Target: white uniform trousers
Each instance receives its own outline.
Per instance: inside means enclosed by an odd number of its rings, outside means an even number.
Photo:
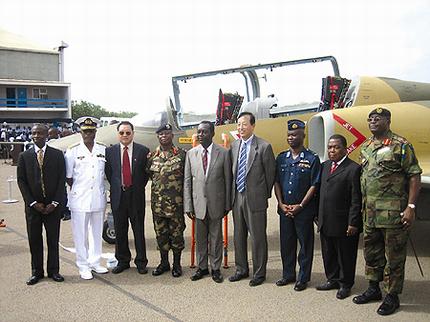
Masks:
[[[102,233],[104,217],[104,211],[96,212],[83,212],[71,211],[72,230],[76,252],[76,264],[80,271],[86,271],[91,269],[91,267],[96,267],[100,265],[100,260],[102,252]]]

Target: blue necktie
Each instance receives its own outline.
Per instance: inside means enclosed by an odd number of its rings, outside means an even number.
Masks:
[[[243,142],[240,152],[239,157],[238,164],[238,168],[236,182],[236,187],[237,191],[242,192],[245,190],[246,184],[246,175],[247,155],[247,143]]]

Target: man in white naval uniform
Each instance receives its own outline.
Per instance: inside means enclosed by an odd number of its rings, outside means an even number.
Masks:
[[[81,117],[76,122],[80,127],[82,138],[81,142],[73,145],[68,148],[65,155],[66,163],[66,180],[70,187],[70,191],[68,195],[68,206],[71,211],[72,229],[76,252],[76,263],[79,269],[80,277],[86,280],[93,278],[92,271],[101,274],[109,272],[105,267],[101,266],[100,261],[102,250],[102,232],[105,208],[106,206],[106,196],[104,184],[105,152],[105,146],[95,142],[96,127],[99,122],[96,118],[90,117]]]

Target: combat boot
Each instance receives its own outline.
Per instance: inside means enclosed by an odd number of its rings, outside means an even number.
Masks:
[[[160,264],[156,267],[156,269],[152,271],[152,275],[154,276],[158,276],[170,270],[170,266],[168,258],[168,252],[166,251],[160,251],[161,260]]]
[[[382,295],[381,291],[379,287],[379,283],[371,281],[369,284],[369,288],[362,294],[354,297],[352,301],[356,304],[364,304],[368,303],[372,301],[378,301],[382,299]]]
[[[182,268],[180,263],[181,257],[181,252],[176,252],[178,253],[174,253],[174,260],[172,270],[172,276],[175,277],[180,277],[182,274]]]
[[[399,303],[399,299],[397,294],[392,294],[388,293],[385,298],[383,302],[378,309],[377,312],[380,315],[389,315],[395,312],[400,305]]]

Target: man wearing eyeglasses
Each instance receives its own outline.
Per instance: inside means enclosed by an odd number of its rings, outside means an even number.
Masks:
[[[366,264],[365,271],[366,278],[369,282],[369,287],[364,293],[353,298],[353,302],[357,304],[363,304],[373,301],[378,301],[383,298],[378,283],[384,280],[384,288],[387,294],[376,312],[381,315],[388,315],[394,313],[400,305],[398,296],[402,291],[404,279],[404,268],[409,230],[415,219],[415,205],[420,189],[420,175],[422,171],[419,165],[412,146],[406,139],[390,131],[391,117],[390,111],[384,108],[376,108],[370,112],[368,119],[369,128],[373,136],[363,143],[360,156],[362,168],[361,185],[363,200],[363,221],[364,225],[363,250]]]
[[[145,170],[146,169],[147,157],[149,150],[146,146],[133,142],[134,132],[134,127],[132,123],[128,121],[122,121],[117,126],[118,137],[119,143],[112,146],[106,149],[106,163],[105,170],[106,176],[110,184],[110,193],[111,207],[114,219],[114,225],[116,237],[115,246],[115,256],[118,262],[117,266],[113,268],[112,273],[118,274],[129,268],[130,268],[131,254],[128,243],[128,230],[130,221],[133,232],[136,252],[136,256],[134,261],[139,274],[147,274],[147,261],[144,228],[145,202],[145,187],[148,180],[148,176]]]

